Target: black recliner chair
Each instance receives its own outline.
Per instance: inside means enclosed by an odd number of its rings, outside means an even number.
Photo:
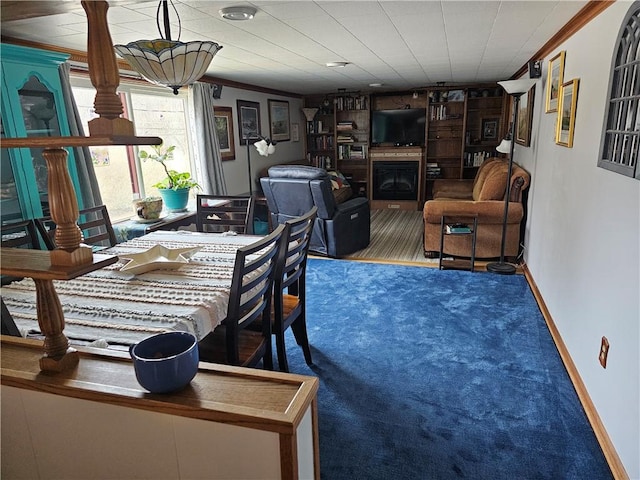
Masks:
[[[304,214],[314,206],[318,209],[309,249],[312,252],[334,257],[342,257],[367,247],[370,241],[370,212],[368,200],[362,197],[353,198],[337,205],[332,192],[331,180],[326,170],[309,166],[277,165],[268,169],[269,176],[261,178],[261,183],[271,216],[272,225],[277,225]]]

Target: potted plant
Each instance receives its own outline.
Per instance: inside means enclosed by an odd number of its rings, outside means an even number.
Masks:
[[[139,156],[143,161],[150,160],[156,161],[162,165],[167,176],[161,181],[152,186],[158,189],[167,210],[172,211],[181,211],[185,210],[188,202],[190,188],[200,188],[199,184],[191,178],[190,172],[178,172],[168,168],[166,162],[173,159],[173,153],[176,147],[174,144],[166,147],[161,144],[151,146],[152,151],[140,151]]]

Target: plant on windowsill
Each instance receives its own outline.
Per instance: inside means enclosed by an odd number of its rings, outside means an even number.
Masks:
[[[152,160],[161,164],[167,176],[161,181],[153,185],[159,192],[162,197],[165,207],[170,211],[184,211],[187,206],[190,188],[200,189],[199,185],[191,176],[189,172],[179,172],[169,169],[166,163],[173,159],[173,153],[176,147],[175,144],[165,147],[161,143],[160,145],[151,145],[152,153],[143,150],[139,152],[139,156],[143,161]]]

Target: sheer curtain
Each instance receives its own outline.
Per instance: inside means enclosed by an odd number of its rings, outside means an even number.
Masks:
[[[196,174],[203,193],[213,195],[226,195],[226,184],[222,164],[222,159],[218,140],[215,134],[213,95],[214,86],[210,83],[196,82],[191,87],[195,127]]]
[[[76,147],[74,151],[81,192],[78,201],[80,208],[87,208],[103,204],[92,161],[91,155],[88,147]],[[69,75],[70,73],[70,64],[64,63],[59,66],[59,73],[62,89],[69,125],[71,135],[76,136],[83,136],[85,135],[79,113],[72,92]]]

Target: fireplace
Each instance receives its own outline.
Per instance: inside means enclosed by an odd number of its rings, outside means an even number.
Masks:
[[[373,181],[372,200],[399,200],[418,201],[418,195],[419,161],[375,161],[372,163],[373,173]]]

